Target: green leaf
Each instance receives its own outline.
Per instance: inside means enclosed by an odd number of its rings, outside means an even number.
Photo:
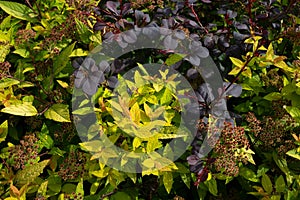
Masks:
[[[17,54],[24,58],[28,58],[30,54],[30,52],[28,50],[24,49],[16,49],[16,50],[12,52],[16,54]]]
[[[286,154],[290,156],[299,160],[300,160],[300,152],[296,151],[300,148],[298,147],[297,149],[293,149],[288,151]]]
[[[2,109],[1,112],[10,114],[20,116],[34,116],[38,114],[38,113],[35,107],[31,104],[27,102],[23,102],[25,103],[15,105],[11,105]]]
[[[279,100],[283,97],[282,96],[279,92],[272,92],[270,93],[265,96],[264,95],[264,99],[268,100],[269,101]]]
[[[100,184],[98,183],[100,182],[93,182],[90,189],[90,194],[93,195],[97,192],[98,189]]]
[[[0,89],[6,88],[10,86],[16,85],[20,83],[20,81],[13,79],[9,78],[5,78],[1,80],[0,81]]]
[[[284,108],[294,119],[299,120],[300,120],[300,109],[296,108],[298,107],[290,106],[284,106]]]
[[[88,44],[90,43],[90,39],[89,39],[92,34],[92,33],[83,22],[82,22],[76,18],[75,17],[76,27],[76,31],[77,31],[80,38],[83,43]]]
[[[6,1],[0,1],[0,8],[2,8],[5,12],[14,17],[22,20],[33,21],[37,15],[28,7],[22,4],[14,2]]]
[[[47,192],[48,181],[44,181],[39,187],[37,193],[38,194],[40,194],[45,197]]]
[[[47,149],[51,149],[53,146],[53,140],[49,134],[49,131],[46,125],[47,124],[43,124],[41,132],[38,135],[38,136],[40,144],[41,147],[39,148],[46,147]]]
[[[3,20],[0,25],[0,30],[4,30],[4,29],[12,27],[11,26],[11,15],[10,15],[5,18]]]
[[[123,192],[118,192],[112,195],[111,196],[109,199],[112,200],[132,200],[132,198],[127,193]]]
[[[165,63],[167,66],[171,66],[171,65],[175,64],[183,59],[186,55],[184,54],[171,54],[167,59],[165,62]]]
[[[86,115],[94,112],[93,108],[91,107],[82,107],[84,108],[80,108],[76,110],[72,111],[72,114],[77,115]]]
[[[76,194],[79,194],[84,195],[83,182],[83,180],[82,177],[76,188]]]
[[[68,105],[62,104],[53,104],[44,114],[44,115],[47,119],[51,119],[58,122],[71,122],[69,112]]]
[[[282,175],[281,175],[276,179],[275,184],[276,192],[280,192],[278,193],[284,192],[286,187],[284,179]]]
[[[239,171],[239,175],[243,177],[247,180],[254,182],[259,182],[259,180],[256,175],[255,172],[254,172],[250,169],[245,167],[241,167]]]
[[[47,178],[48,184],[48,186],[49,190],[50,190],[57,194],[58,193],[62,190],[61,189],[62,179],[57,175],[52,174],[52,175]]]
[[[171,89],[165,88],[163,94],[160,99],[160,101],[161,105],[165,105],[169,104],[172,100],[173,99],[172,92],[169,90]]]
[[[213,179],[209,179],[211,180],[205,182],[206,186],[208,187],[209,191],[212,195],[216,196],[218,195],[217,182],[216,180],[212,178]]]
[[[69,61],[69,56],[71,55],[76,43],[75,41],[74,43],[70,45],[62,51],[58,57],[54,60],[53,65],[53,72],[55,77],[57,77],[59,74],[66,66]]]
[[[21,170],[19,170],[14,178],[18,185],[25,185],[25,184],[33,182],[43,171],[44,169],[47,165],[49,161],[50,160],[44,160],[44,161],[30,165],[30,167],[26,167],[25,169]]]
[[[61,192],[68,193],[75,192],[76,191],[76,187],[77,187],[75,184],[67,183],[63,185],[61,189]]]
[[[0,126],[0,143],[4,141],[5,141],[8,131],[8,122],[6,119]]]
[[[269,194],[271,194],[273,189],[271,180],[270,179],[268,175],[264,174],[262,176],[262,181],[261,179],[262,185],[265,191]]]
[[[281,195],[272,195],[270,199],[273,200],[280,200],[281,199]]]
[[[189,189],[190,189],[191,177],[189,173],[180,173],[181,178],[182,180]]]
[[[172,172],[164,172],[163,175],[163,183],[166,190],[168,194],[170,193],[172,188],[173,182],[173,177]]]
[[[292,190],[288,190],[287,195],[285,199],[288,200],[299,200],[299,196],[297,195],[299,195],[299,191],[298,191],[294,189],[295,190],[290,191]]]
[[[0,62],[4,62],[6,58],[6,57],[10,52],[10,44],[8,43],[1,44],[0,42]],[[1,42],[1,38],[0,36],[0,40]]]

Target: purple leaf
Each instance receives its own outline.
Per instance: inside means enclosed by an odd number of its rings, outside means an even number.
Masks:
[[[116,15],[119,15],[120,14],[118,10],[117,9],[118,5],[119,7],[119,2],[108,1],[106,4],[106,7],[112,12]]]
[[[163,43],[164,43],[164,47],[169,50],[173,50],[177,48],[178,44],[178,41],[174,39],[173,39],[171,35],[169,35],[165,37]]]
[[[129,30],[124,32],[123,31],[122,36],[123,38],[126,42],[131,43],[135,43],[137,39],[137,37],[134,31],[133,30]]]

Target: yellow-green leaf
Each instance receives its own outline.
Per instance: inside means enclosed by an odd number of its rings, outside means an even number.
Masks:
[[[59,122],[71,122],[70,120],[70,116],[69,112],[68,105],[62,104],[53,104],[44,114],[44,116],[48,119],[50,119]]]
[[[39,187],[37,193],[43,195],[41,196],[46,196],[48,183],[48,180],[44,181]]]
[[[20,82],[20,81],[13,79],[9,78],[5,78],[1,80],[0,81],[0,89],[2,89],[10,86],[19,84]]]
[[[173,177],[172,172],[164,172],[163,175],[163,183],[167,192],[170,193],[172,188],[173,182]]]
[[[87,56],[89,52],[87,51],[82,50],[84,49],[79,48],[74,50],[73,50],[70,56],[68,57],[74,57]]]
[[[133,139],[133,145],[132,143],[133,147],[133,151],[134,150],[140,146],[142,142],[140,138],[136,137]]]
[[[61,87],[66,88],[68,88],[69,85],[67,85],[69,84],[65,82],[60,80],[57,80],[57,81]]]
[[[162,147],[162,145],[160,141],[158,140],[157,136],[153,136],[155,137],[152,137],[148,139],[147,148],[147,153],[153,152],[155,149]]]
[[[279,100],[283,97],[282,96],[279,92],[272,92],[268,94],[269,95],[264,96],[264,100],[265,99],[269,101]]]
[[[20,170],[19,170],[14,178],[18,185],[23,185],[32,182],[42,173],[44,169],[47,165],[49,161],[50,160],[44,160],[44,161],[34,164],[29,167],[24,168],[26,169]]]
[[[235,67],[227,74],[232,75],[237,75],[240,71],[242,68],[240,67]]]
[[[278,61],[280,62],[275,62],[274,64],[275,66],[284,70],[288,72],[294,72],[295,70],[294,69],[289,67],[284,61]]]
[[[186,55],[184,54],[171,54],[167,59],[165,62],[165,63],[167,66],[171,66],[171,65],[175,64],[183,59]]]
[[[36,109],[31,103],[25,102],[21,104],[11,105],[2,109],[1,112],[10,114],[20,116],[34,116],[38,114],[37,110]]]
[[[138,104],[137,102],[131,107],[130,111],[130,115],[132,120],[137,124],[141,123],[140,122],[140,109]]]
[[[268,47],[266,54],[266,58],[267,60],[272,61],[273,60],[274,52],[273,47],[271,42],[270,45]]]
[[[14,17],[22,20],[33,21],[35,18],[36,14],[28,7],[22,4],[14,2],[6,1],[0,1],[0,8],[2,8],[5,12]]]
[[[280,192],[278,193],[284,192],[284,191],[286,187],[284,179],[282,175],[281,175],[276,179],[275,184],[276,192]]]
[[[57,76],[66,66],[69,61],[69,57],[71,54],[75,46],[76,42],[74,42],[74,43],[70,45],[61,52],[58,57],[54,60],[53,65],[53,70],[54,76]]]
[[[270,179],[268,175],[264,174],[262,176],[262,185],[265,191],[269,194],[271,194],[273,189],[271,180]]]
[[[137,89],[138,88],[144,86],[146,83],[143,78],[139,72],[140,71],[135,71],[134,76],[134,80],[136,84]]]
[[[7,137],[8,129],[8,122],[6,119],[0,126],[0,143],[4,141],[5,141],[6,135]]]
[[[244,62],[238,59],[239,58],[230,57],[230,59],[234,65],[240,68],[242,68],[244,66]]]
[[[299,160],[300,160],[300,152],[296,151],[299,149],[300,151],[300,147],[296,148],[298,149],[293,149],[288,151],[286,154],[290,156]]]
[[[248,67],[247,66],[246,70],[243,71],[242,74],[243,75],[249,78],[252,78],[252,73],[250,68]]]

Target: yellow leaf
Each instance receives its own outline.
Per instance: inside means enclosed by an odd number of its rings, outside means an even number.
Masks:
[[[250,68],[248,66],[245,71],[242,72],[243,75],[247,77],[252,78],[252,73]]]
[[[136,137],[133,139],[133,150],[134,150],[140,146],[142,142],[140,138]]]
[[[154,162],[152,159],[148,158],[149,159],[144,160],[142,164],[142,166],[143,164],[146,168],[151,169],[153,168],[155,163]]]
[[[237,75],[241,69],[240,67],[235,67],[227,74],[232,75]]]
[[[254,43],[254,39],[252,38],[248,38],[243,42],[249,44],[253,44]]]
[[[243,62],[240,60],[236,58],[232,57],[230,57],[230,59],[235,66],[242,68],[244,66],[244,62]]]
[[[138,125],[140,122],[140,109],[138,104],[137,102],[131,107],[130,111],[130,115],[132,120]]]
[[[163,177],[163,183],[167,192],[170,193],[171,189],[172,189],[173,181],[173,177],[172,172],[164,172]]]
[[[68,83],[65,82],[60,80],[57,80],[57,81],[61,87],[66,88],[69,86]]]
[[[284,70],[288,72],[294,72],[295,70],[294,69],[289,67],[284,61],[281,61],[274,63],[275,66]]]
[[[271,42],[270,45],[268,47],[266,54],[266,58],[267,60],[272,61],[273,60],[274,52],[273,47]]]
[[[258,49],[258,50],[267,51],[267,50],[264,46],[260,46]]]
[[[147,145],[147,153],[153,152],[155,149],[162,147],[162,144],[161,143],[156,136],[149,138]]]

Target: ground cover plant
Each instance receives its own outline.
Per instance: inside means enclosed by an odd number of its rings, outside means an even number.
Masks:
[[[150,0],[105,1],[87,0],[22,0],[16,1],[0,1],[0,199],[10,200],[21,199],[85,199],[89,200],[108,199],[181,199],[279,199],[296,200],[300,198],[300,39],[299,0],[271,0],[265,1],[247,0],[214,1],[174,0],[170,1]],[[206,76],[214,64],[222,80],[216,96],[211,96],[212,84]],[[141,41],[150,41],[157,36],[160,48],[148,48],[125,51]],[[145,154],[142,160],[136,161],[134,155],[121,157],[116,148],[126,151]],[[226,109],[224,120],[216,126],[216,115],[225,105]],[[204,156],[201,147],[208,144],[214,147]],[[110,41],[118,52],[126,52],[115,59]],[[176,48],[188,41],[184,52],[175,52]],[[218,138],[210,137],[215,127],[220,134]],[[96,139],[105,135],[109,144]],[[222,106],[214,105],[216,98],[222,102]],[[164,30],[159,36],[156,30]],[[108,55],[98,54],[104,50]],[[191,90],[181,85],[190,85]],[[187,125],[192,124],[195,131]],[[89,118],[92,112],[94,118]]]

